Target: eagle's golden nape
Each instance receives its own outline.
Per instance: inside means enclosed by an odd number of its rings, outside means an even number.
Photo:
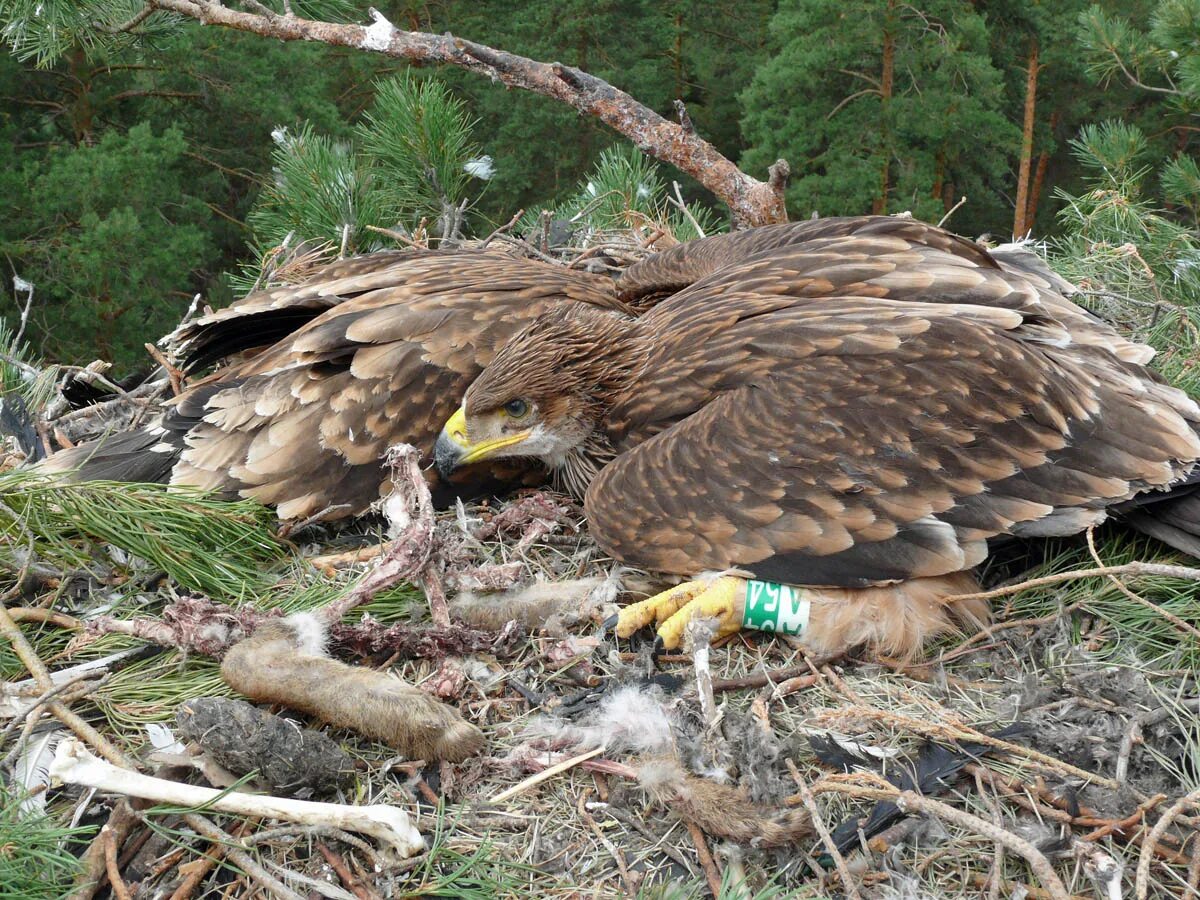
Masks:
[[[694,614],[715,618],[718,630],[781,625],[761,618],[754,591],[792,591],[786,621],[815,649],[831,653],[864,642],[883,652],[908,655],[933,635],[987,619],[981,603],[953,599],[977,591],[971,572],[998,539],[1071,536],[1116,515],[1189,553],[1200,549],[1196,468],[1200,455],[1200,406],[1146,366],[1154,350],[1125,338],[1069,299],[1071,288],[1026,250],[986,248],[910,218],[862,217],[773,226],[683,244],[630,268],[618,279],[618,291],[676,291],[638,318],[615,323],[608,314],[586,309],[528,327],[514,337],[466,391],[462,434],[470,438],[445,459],[487,458],[472,442],[494,437],[483,418],[508,398],[537,397],[539,439],[506,446],[505,455],[555,448],[547,464],[585,475],[579,488],[592,535],[603,551],[622,564],[696,579],[701,572],[749,572],[750,579],[688,585],[630,608],[617,621],[622,634],[653,623],[667,647],[677,643]]]

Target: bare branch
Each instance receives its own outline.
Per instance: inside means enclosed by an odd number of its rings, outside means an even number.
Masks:
[[[502,83],[556,99],[585,114],[596,117],[647,153],[691,175],[729,207],[738,226],[751,226],[787,221],[783,195],[778,179],[763,183],[747,175],[709,143],[676,122],[672,122],[602,80],[575,68],[558,63],[540,62],[447,34],[438,35],[400,30],[372,8],[373,25],[366,26],[315,21],[293,16],[266,16],[235,10],[207,0],[148,0],[153,9],[169,11],[208,25],[215,25],[285,41],[309,41],[376,52],[417,63],[454,65]]]
[[[98,25],[99,28],[109,34],[117,34],[130,32],[144,21],[156,11],[153,5],[148,4],[125,22],[115,26],[110,26]]]

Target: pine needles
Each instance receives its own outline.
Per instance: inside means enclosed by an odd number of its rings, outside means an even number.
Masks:
[[[282,548],[266,527],[271,515],[264,507],[251,501],[225,502],[194,490],[166,486],[99,482],[63,484],[26,469],[0,473],[0,561],[11,573],[21,570],[33,556],[64,568],[87,568],[98,542],[108,544],[158,567],[184,586],[221,598],[240,598],[255,593],[265,582],[264,566],[282,559]]]
[[[21,817],[16,798],[6,795],[0,807],[0,896],[8,900],[55,900],[67,894],[80,865],[79,861],[67,848],[68,841],[81,838],[93,829],[63,827],[47,816]]]

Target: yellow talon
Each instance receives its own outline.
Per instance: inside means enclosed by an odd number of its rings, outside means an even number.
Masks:
[[[722,576],[714,579],[704,579],[687,582],[623,609],[619,616],[615,633],[620,637],[626,637],[652,622],[658,623],[658,633],[664,648],[669,650],[678,648],[682,642],[688,623],[695,618],[712,618],[718,621],[715,637],[724,637],[740,630],[746,590],[746,580],[732,576]]]

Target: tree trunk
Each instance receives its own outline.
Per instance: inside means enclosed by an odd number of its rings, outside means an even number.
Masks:
[[[890,103],[893,94],[895,45],[894,16],[897,0],[888,0],[887,14],[882,49],[882,67],[880,83],[880,104],[881,132],[883,137],[882,158],[880,169],[880,190],[873,204],[872,213],[885,215],[890,191],[890,163],[892,146],[889,121]]]
[[[1013,230],[1014,237],[1019,238],[1023,237],[1030,231],[1029,210],[1030,182],[1033,138],[1036,109],[1036,99],[1039,47],[1036,38],[1032,38],[1029,50],[1021,154],[1020,158]]]
[[[1043,150],[1039,155],[1031,188],[1026,215],[1026,222],[1029,228],[1033,228],[1035,224],[1037,211],[1048,165],[1050,154],[1048,150]],[[1060,114],[1056,109],[1050,116],[1050,130],[1052,134],[1059,121]]]

